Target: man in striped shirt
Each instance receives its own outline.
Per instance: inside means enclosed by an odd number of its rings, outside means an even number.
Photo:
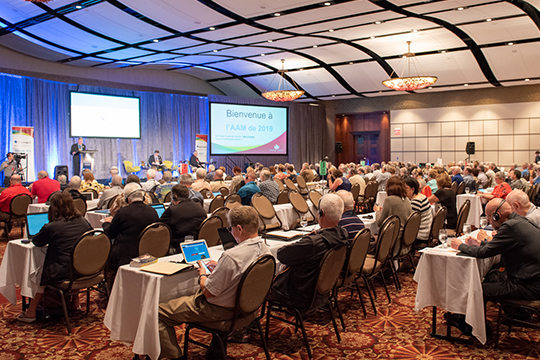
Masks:
[[[338,224],[340,226],[348,232],[348,238],[351,242],[359,232],[364,228],[364,224],[360,218],[354,213],[354,207],[355,203],[351,191],[341,190],[336,193],[343,200],[344,206],[344,211],[340,220]]]

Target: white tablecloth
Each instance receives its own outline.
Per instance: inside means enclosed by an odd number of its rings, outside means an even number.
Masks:
[[[204,209],[208,214],[210,206],[211,202],[214,199],[205,199],[203,200],[204,204]]]
[[[299,218],[291,203],[287,204],[273,205],[277,217],[281,220],[282,224],[282,229],[287,230],[292,229],[296,222]],[[313,205],[309,199],[307,203],[316,220],[318,218],[318,212]],[[277,221],[275,218],[270,220],[265,220],[265,223],[274,223]]]
[[[100,221],[105,218],[111,215],[108,214],[95,212],[93,211],[87,211],[86,215],[85,216],[86,219],[94,229],[99,229],[103,227],[103,223]]]
[[[44,203],[39,203],[41,204],[30,204],[28,207],[28,213],[43,213],[48,212],[49,206]],[[97,208],[97,205],[99,201],[98,199],[94,199],[94,200],[87,201],[87,209],[90,210]]]
[[[20,240],[13,240],[8,242],[0,268],[0,292],[11,304],[16,305],[16,285],[20,286],[22,296],[33,298],[36,293],[40,283],[43,264],[44,263],[47,247],[36,247],[32,244],[22,244]]]
[[[366,228],[370,229],[372,235],[374,234],[378,234],[379,228],[375,220],[375,212],[374,212],[366,214],[360,215],[357,216],[362,220]],[[369,219],[368,216],[372,216]]]
[[[460,194],[462,195],[457,195],[456,202],[458,212],[462,205],[466,200],[470,200],[471,206],[469,214],[467,219],[465,223],[473,225],[478,229],[480,225],[480,217],[482,213],[482,207],[480,197],[474,195]]]
[[[375,204],[378,204],[379,206],[383,206],[384,202],[387,197],[387,195],[386,191],[379,191],[377,194],[377,196]]]
[[[485,321],[482,285],[483,278],[487,273],[493,264],[500,260],[500,256],[486,259],[478,259],[466,256],[458,256],[456,251],[450,248],[444,249],[438,247],[424,249],[413,278],[418,284],[415,305],[415,311],[419,311],[426,307],[436,306],[452,313],[464,314],[466,323],[472,326],[472,333],[483,345],[486,341]]]

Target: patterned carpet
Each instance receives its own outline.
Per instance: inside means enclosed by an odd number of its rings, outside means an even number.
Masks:
[[[384,291],[379,286],[377,300],[378,316],[375,316],[366,296],[368,316],[364,318],[357,294],[352,299],[348,291],[341,292],[339,301],[345,316],[347,332],[341,331],[341,343],[337,342],[329,315],[323,311],[307,319],[306,327],[315,359],[333,360],[338,359],[494,359],[539,359],[540,332],[520,329],[513,330],[510,336],[503,332],[499,351],[493,348],[493,338],[484,347],[477,341],[472,345],[462,345],[432,338],[429,334],[431,326],[431,309],[425,309],[418,314],[413,311],[416,285],[412,278],[412,272],[399,274],[403,289],[399,292],[390,284],[392,303],[388,304]],[[33,359],[87,359],[91,360],[132,359],[134,355],[128,345],[109,340],[109,332],[103,324],[104,310],[91,300],[91,313],[87,318],[84,311],[74,312],[72,320],[73,332],[69,337],[62,316],[51,319],[45,324],[25,324],[17,321],[16,317],[21,311],[21,302],[12,307],[0,294],[0,360]],[[300,333],[294,333],[294,326],[272,320],[269,337],[271,357],[277,359],[308,359]],[[259,337],[253,334],[249,344],[229,344],[228,357],[235,359],[265,359]],[[204,360],[204,349],[191,345],[189,359]],[[440,311],[438,326],[440,334],[445,330],[446,326]],[[494,319],[498,309],[488,306],[488,318]],[[4,253],[7,241],[4,236],[0,242],[0,258]],[[178,340],[183,343],[184,327],[177,327]],[[201,333],[193,332],[195,339],[210,339]],[[17,229],[13,229],[11,238],[16,238]],[[86,303],[81,296],[83,311]],[[454,329],[453,335],[459,335],[459,331]]]

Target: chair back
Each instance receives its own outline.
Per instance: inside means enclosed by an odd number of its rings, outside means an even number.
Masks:
[[[459,185],[457,189],[457,195],[463,194],[464,193],[465,183],[463,180]]]
[[[421,215],[418,211],[413,211],[409,216],[403,228],[402,235],[400,241],[396,241],[396,244],[394,248],[393,256],[400,255],[403,248],[407,248],[411,246],[415,242],[420,228],[421,222]]]
[[[99,194],[97,190],[89,188],[90,189],[87,189],[83,192],[81,193],[92,193],[93,195],[93,199],[97,199],[99,198]]]
[[[319,202],[322,196],[320,192],[315,190],[310,190],[308,195],[309,199],[312,203],[314,207],[318,210],[318,208]]]
[[[451,190],[455,193],[453,194],[457,194],[458,187],[457,182],[453,181],[455,182],[452,182],[451,186]]]
[[[432,222],[430,233],[431,238],[435,240],[438,239],[439,234],[439,230],[443,229],[445,220],[446,218],[447,211],[446,207],[442,206],[437,212]]]
[[[217,195],[211,202],[209,208],[209,213],[213,213],[216,209],[223,207],[225,203],[225,199],[223,195]]]
[[[290,193],[289,191],[289,201],[297,212],[301,214],[305,214],[309,212],[309,207],[307,203],[303,197],[299,193],[295,191],[291,191]]]
[[[344,278],[340,283],[341,287],[346,285],[356,278],[357,274],[362,271],[363,266],[368,253],[369,243],[370,243],[371,233],[369,229],[365,228],[356,234],[352,242],[349,250],[347,254],[346,263],[346,269],[347,271]]]
[[[100,230],[90,230],[82,235],[77,241],[74,246],[71,253],[71,266],[72,270],[71,277],[72,281],[82,277],[88,277],[99,274],[105,267],[108,261],[111,247],[111,241],[107,234]]]
[[[56,194],[62,193],[60,192],[62,191],[58,190],[56,191],[55,191],[49,194],[48,198],[47,199],[47,203],[50,203],[51,198]]]
[[[213,212],[212,211],[212,216],[216,216],[220,218],[222,221],[222,223],[223,227],[227,228],[229,227],[228,214],[230,210],[228,207],[227,207],[224,206],[217,209]]]
[[[279,193],[276,203],[277,205],[282,204],[288,204],[289,202],[289,195],[288,197],[289,191],[284,190]]]
[[[282,181],[274,177],[274,180],[277,184],[278,182],[279,190],[282,191],[283,191],[285,187]]]
[[[172,192],[170,191],[165,195],[164,200],[163,202],[166,203],[170,203],[171,201],[172,196]]]
[[[28,207],[32,202],[32,198],[29,195],[25,194],[19,194],[11,199],[10,204],[10,211],[13,216],[23,216],[27,213]]]
[[[80,212],[83,217],[85,216],[87,209],[87,205],[86,201],[80,198],[76,198],[75,200],[74,198],[74,205],[76,209]]]
[[[305,179],[301,176],[297,176],[296,178],[298,187],[300,189],[306,189],[306,183]]]
[[[124,161],[123,162],[124,168],[127,174],[133,172],[133,163],[130,161],[126,160]]]
[[[164,160],[163,163],[164,167],[168,170],[171,170],[173,166],[173,162],[169,160]]]
[[[261,218],[269,220],[274,218],[276,215],[275,209],[269,200],[261,193],[257,193],[253,195],[251,200],[251,204],[259,214]]]
[[[461,235],[463,231],[463,227],[468,217],[470,210],[471,204],[470,200],[467,199],[462,205],[459,211],[458,216],[455,232],[456,237]]]
[[[156,222],[147,226],[141,233],[138,240],[139,246],[139,256],[147,253],[157,258],[162,257],[168,254],[170,245],[172,238],[172,232],[168,225],[158,222]]]
[[[229,195],[229,191],[228,187],[224,186],[223,186],[219,188],[219,192],[225,197]]]
[[[316,287],[316,292],[321,295],[329,294],[336,284],[344,264],[347,250],[346,246],[341,246],[328,250],[321,261],[319,271]]]
[[[232,180],[232,176],[228,175],[225,177],[225,181],[229,181]]]
[[[245,316],[253,313],[259,309],[265,301],[268,294],[274,278],[276,263],[274,257],[271,255],[265,255],[249,266],[249,267],[243,274],[238,287],[236,302],[239,313]]]
[[[241,197],[237,194],[233,194],[226,197],[225,200],[224,204],[226,205],[230,203],[231,202],[236,202],[241,204]]]
[[[400,224],[400,220],[398,216],[394,215],[387,218],[384,222],[378,236],[375,257],[376,261],[382,264],[386,261],[390,253],[390,249],[392,249],[396,239],[399,232]],[[373,266],[373,270],[374,272],[377,266]]]
[[[360,193],[360,184],[356,183],[351,188],[351,192],[353,196],[354,201],[356,202]]]
[[[122,197],[122,194],[117,194],[119,195],[114,196],[108,200],[106,205],[105,206],[106,209],[110,209],[111,207],[115,202],[117,198]]]
[[[200,190],[200,193],[204,196],[202,197],[206,199],[209,198],[213,198],[213,194],[212,191],[209,190],[205,188],[204,188]],[[208,197],[208,194],[210,194],[210,197]]]
[[[226,202],[225,207],[226,207],[230,210],[232,210],[232,209],[243,205],[239,202],[235,201],[231,201],[227,203]]]
[[[147,191],[146,194],[148,194],[148,195],[151,199],[152,200],[152,204],[158,204],[160,203],[158,198],[156,196],[154,192],[151,192]]]
[[[220,237],[218,231],[218,229],[223,227],[223,224],[221,218],[217,216],[210,216],[202,222],[199,228],[197,239],[205,239],[208,247],[216,246],[221,244]]]
[[[536,185],[530,187],[533,189],[531,193],[530,200],[530,201],[534,203],[534,201],[538,193],[540,188],[540,184],[536,184]]]
[[[290,192],[297,191],[297,188],[293,181],[289,178],[285,178],[284,181],[284,182],[286,186],[289,190]]]

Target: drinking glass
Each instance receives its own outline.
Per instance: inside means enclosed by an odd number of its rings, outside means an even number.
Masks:
[[[447,246],[447,231],[446,229],[442,229],[440,230],[439,231],[439,240],[442,245],[443,248],[446,248]]]
[[[488,224],[487,218],[485,216],[481,216],[483,217],[480,217],[480,227],[481,229],[485,229],[485,228]]]
[[[210,199],[212,195],[213,194],[209,191],[207,191],[206,194],[207,198]]]
[[[468,196],[470,192],[470,188],[469,187],[465,187],[465,192]]]
[[[463,232],[466,237],[468,237],[470,235],[471,231],[471,225],[469,224],[465,224],[463,228]]]
[[[300,226],[301,224],[302,228],[305,228],[307,226],[308,220],[307,222],[307,217],[306,215],[302,215],[300,219]]]
[[[184,240],[186,241],[184,242],[193,242],[194,240],[194,236],[190,235],[186,235],[188,236],[185,236]]]

